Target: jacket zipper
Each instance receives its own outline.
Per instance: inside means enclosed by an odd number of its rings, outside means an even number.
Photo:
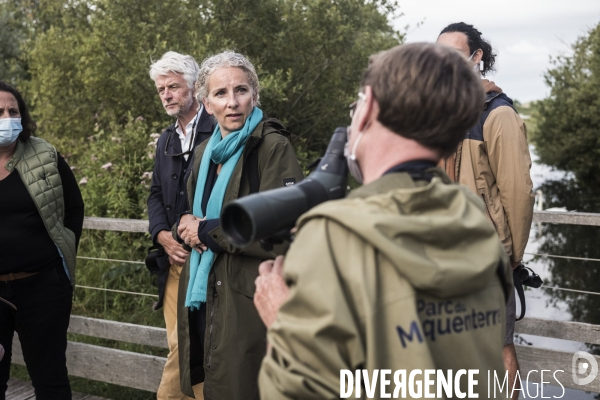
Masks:
[[[208,360],[207,365],[209,369],[211,365],[212,351],[212,346],[213,348],[212,341],[213,337],[212,333],[213,329],[213,321],[215,302],[216,293],[216,289],[213,285],[213,299],[211,303],[210,318],[209,339],[209,345]]]
[[[486,199],[485,194],[481,194],[485,207],[487,213],[489,218],[493,225],[496,231],[497,233],[498,231],[498,229],[496,224],[494,220],[488,207]]]

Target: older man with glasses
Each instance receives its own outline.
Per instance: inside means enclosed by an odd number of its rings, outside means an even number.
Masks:
[[[169,352],[157,396],[159,400],[190,399],[181,392],[178,351],[177,328],[177,295],[181,268],[191,253],[174,240],[170,231],[177,219],[177,215],[188,209],[186,186],[187,177],[195,147],[210,136],[214,128],[211,118],[196,97],[194,86],[198,77],[199,67],[193,57],[173,52],[167,52],[150,67],[150,76],[154,82],[162,104],[168,115],[177,118],[175,122],[162,133],[158,140],[150,195],[148,199],[149,229],[154,245],[159,250],[150,252],[146,260],[147,267],[158,276],[159,299],[154,309],[163,307],[168,339]],[[202,398],[202,386],[199,382],[196,399]]]

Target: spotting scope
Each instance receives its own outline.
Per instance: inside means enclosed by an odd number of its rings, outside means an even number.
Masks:
[[[337,127],[328,146],[325,154],[314,171],[302,181],[292,186],[274,189],[246,196],[228,203],[223,209],[221,215],[221,227],[227,238],[237,247],[244,247],[257,240],[270,238],[283,231],[289,231],[294,227],[297,219],[304,213],[313,207],[325,201],[342,198],[346,195],[348,168],[344,153],[344,147],[347,141],[347,129],[343,127]]]

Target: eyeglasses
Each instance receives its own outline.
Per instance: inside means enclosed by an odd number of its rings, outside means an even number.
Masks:
[[[173,131],[171,131],[167,139],[164,150],[164,155],[167,156],[175,157],[187,155],[191,154],[193,150],[192,149],[194,139],[194,131],[192,131],[192,136],[190,142],[190,148],[186,151],[179,153],[173,154],[169,154],[168,151],[169,146],[171,138],[173,134]]]
[[[365,100],[366,98],[365,94],[359,91],[358,96],[360,98],[349,105],[349,113],[351,120],[353,117],[354,113],[359,101],[361,100]]]
[[[169,154],[168,151],[169,146],[171,138],[173,134],[173,131],[170,132],[165,145],[164,151],[164,155],[167,156],[176,157],[181,156],[188,155],[192,153],[194,149],[194,145],[196,129],[196,125],[199,118],[199,116],[196,116],[196,119],[192,127],[190,142],[188,150],[180,153],[174,154]],[[176,132],[176,129],[173,130]]]

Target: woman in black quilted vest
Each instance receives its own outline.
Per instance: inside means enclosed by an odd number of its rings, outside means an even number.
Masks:
[[[13,87],[0,81],[0,347],[4,348],[5,354],[0,361],[0,400],[4,400],[12,359],[19,363],[25,362],[38,400],[67,400],[72,399],[66,364],[67,331],[72,305],[76,251],[81,234],[84,214],[83,200],[73,173],[65,161],[50,144],[33,136],[36,129],[21,94]],[[17,332],[21,350],[13,353],[13,341]]]

